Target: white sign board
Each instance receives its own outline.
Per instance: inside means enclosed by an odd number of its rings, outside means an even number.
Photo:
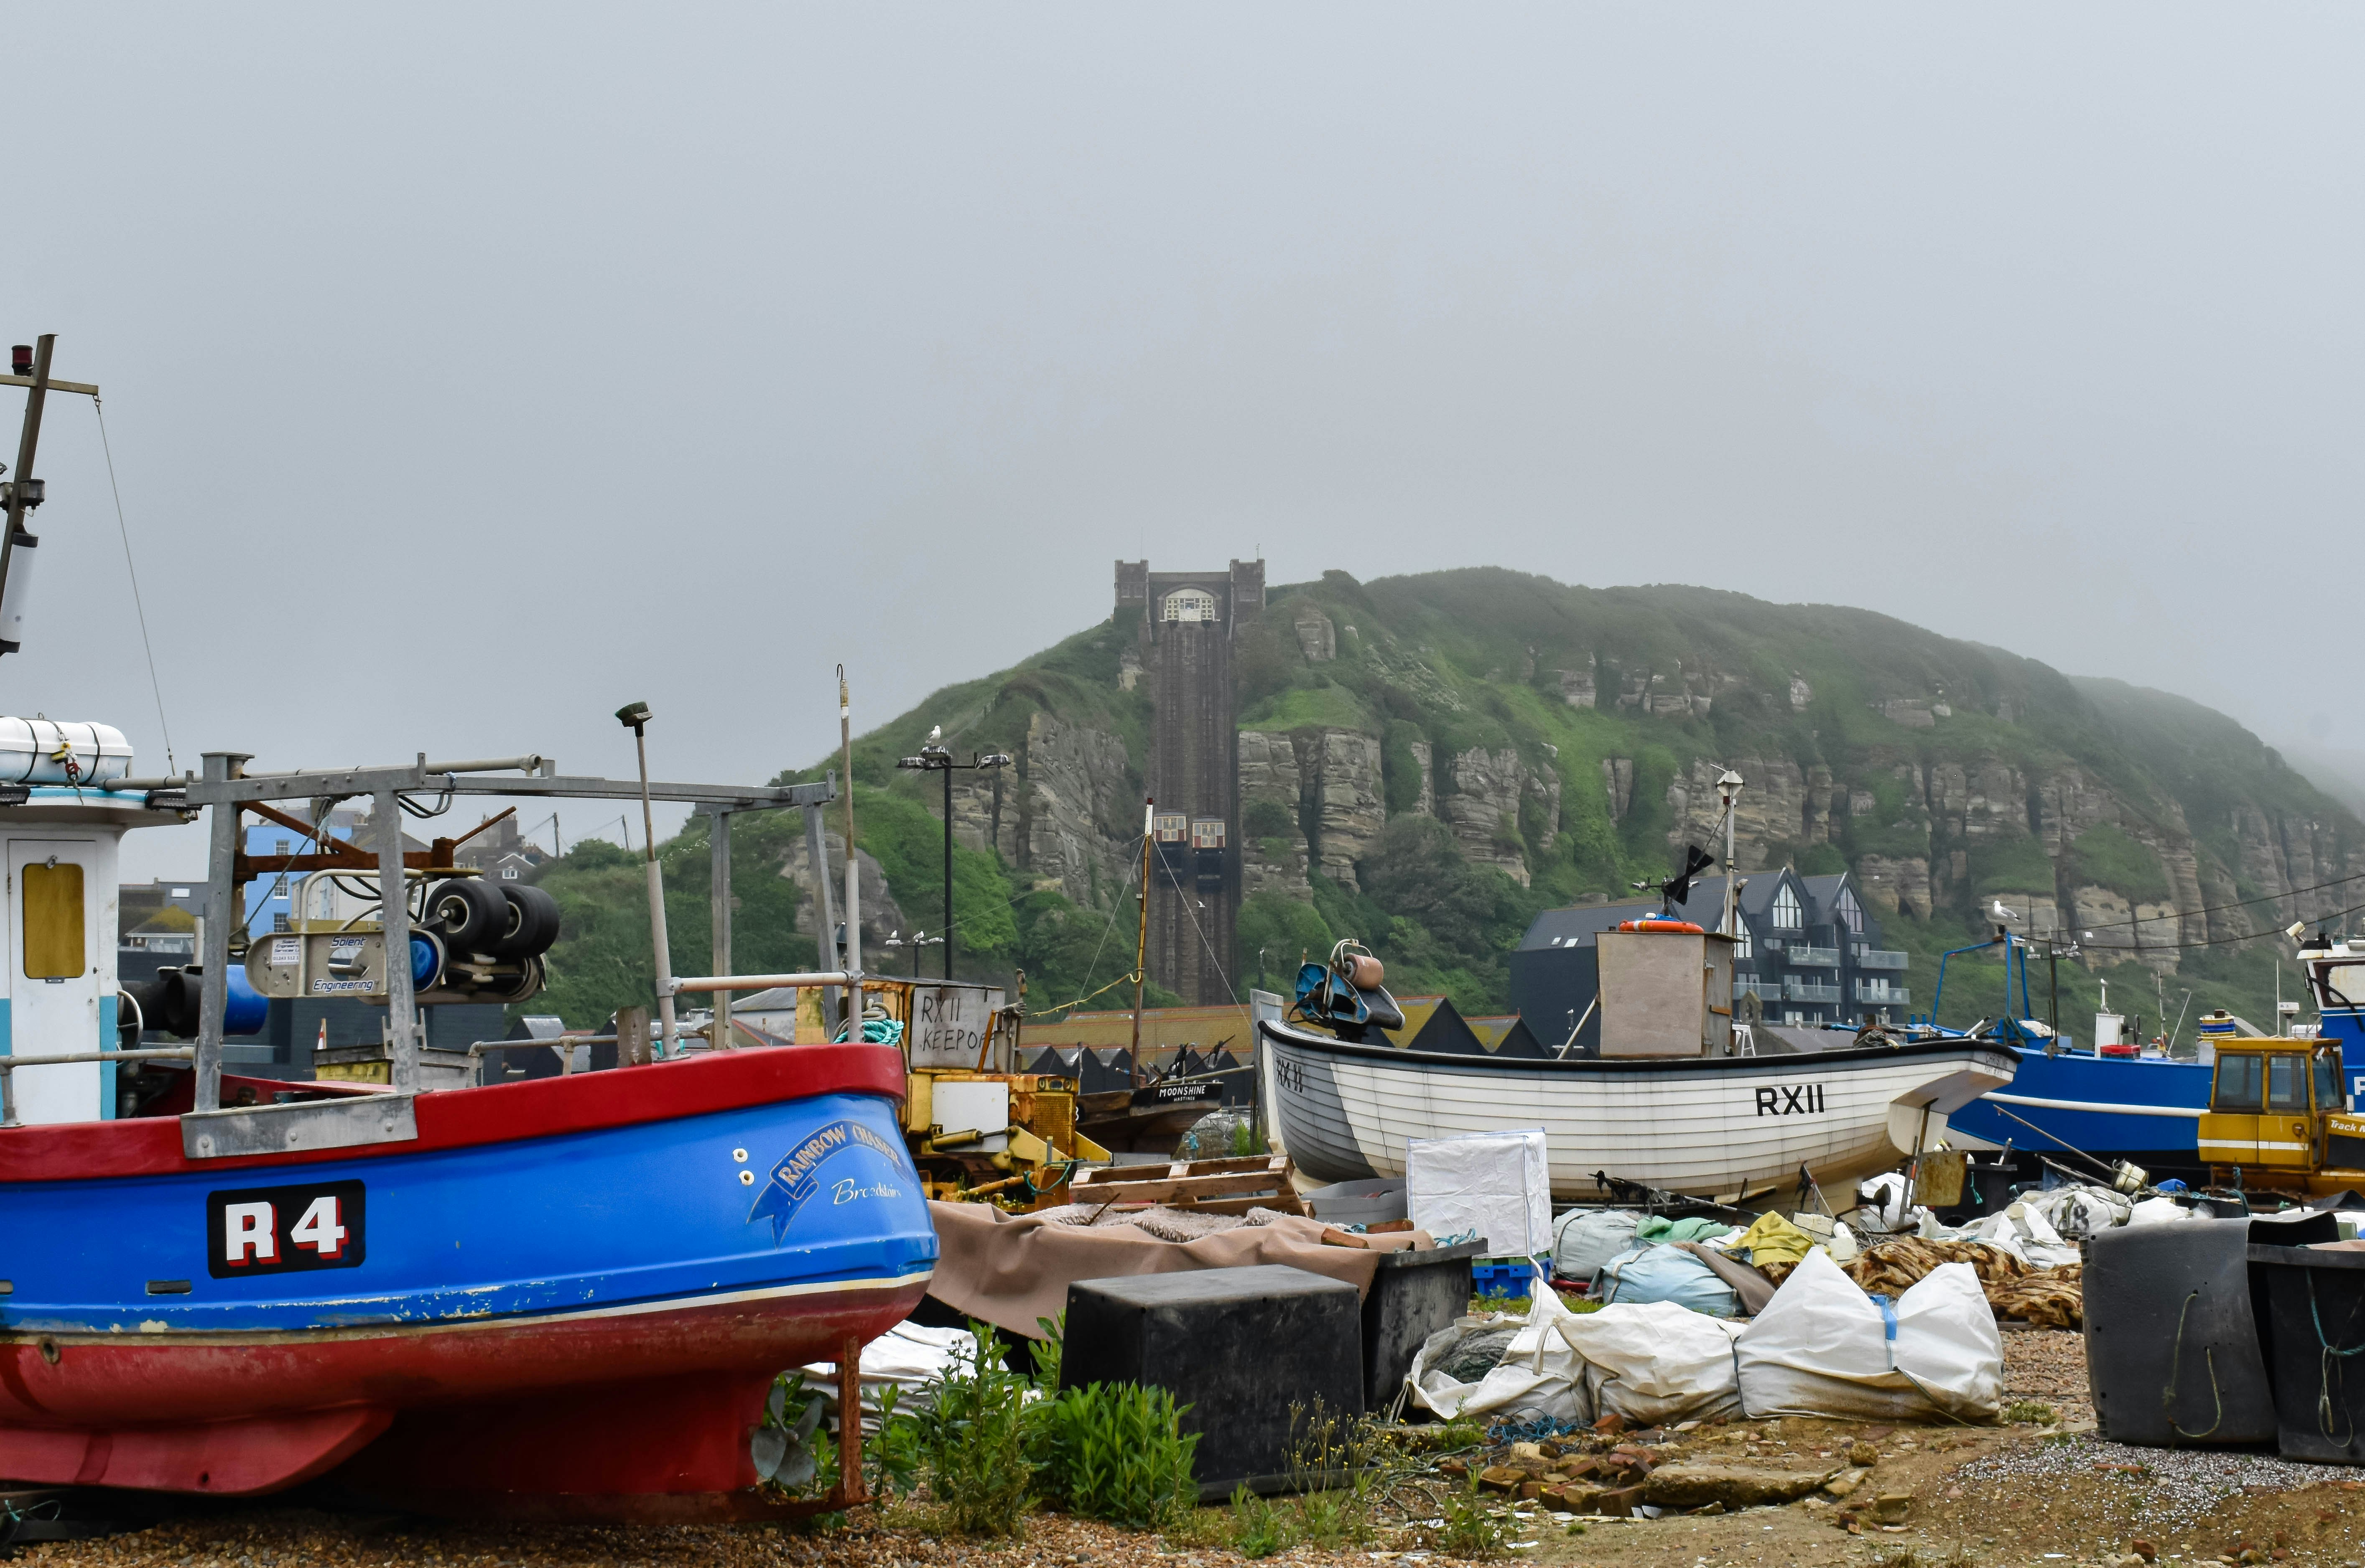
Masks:
[[[912,993],[911,1018],[906,1036],[909,1063],[913,1069],[967,1069],[998,1071],[1009,1070],[1005,1063],[980,1060],[994,1013],[1003,1003],[1003,993],[999,989],[951,986],[940,987],[916,986]]]

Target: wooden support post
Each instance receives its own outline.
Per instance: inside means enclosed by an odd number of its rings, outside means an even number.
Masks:
[[[869,1502],[862,1473],[862,1429],[863,1409],[859,1361],[861,1340],[849,1337],[842,1347],[838,1366],[838,1404],[840,1421],[838,1503],[846,1507]]]

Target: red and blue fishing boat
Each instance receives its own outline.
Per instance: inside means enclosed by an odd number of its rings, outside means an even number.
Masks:
[[[247,1496],[316,1480],[414,1510],[644,1518],[736,1518],[779,1510],[779,1411],[767,1407],[778,1373],[816,1361],[837,1363],[842,1409],[856,1393],[859,1346],[906,1316],[926,1291],[937,1244],[899,1124],[905,1063],[889,1044],[700,1049],[675,1026],[677,993],[860,983],[858,881],[848,864],[846,951],[808,975],[729,975],[727,854],[718,854],[717,974],[686,980],[669,975],[657,861],[646,857],[663,1032],[611,1070],[522,1080],[478,1083],[477,1058],[426,1049],[420,1006],[532,994],[556,906],[449,864],[451,840],[406,853],[400,824],[466,796],[636,800],[684,801],[714,815],[719,847],[731,812],[820,807],[835,788],[649,784],[644,744],[638,781],[563,777],[542,756],[261,775],[238,753],[207,753],[202,776],[140,778],[116,730],[43,721],[0,721],[0,835],[7,859],[0,940],[0,1479]],[[117,846],[129,830],[210,814],[209,898],[196,965],[129,991],[117,984]],[[386,1082],[284,1081],[224,1072],[223,1035],[266,995],[360,995],[387,1006]],[[235,969],[241,889],[270,873],[319,873],[378,894],[368,918],[255,936]],[[7,510],[17,577],[0,557],[1,653],[21,637],[38,404],[51,384],[43,339]],[[299,854],[252,857],[241,851],[246,814],[308,828]],[[314,826],[335,801],[369,799],[374,853]],[[859,1463],[849,1463],[833,1504],[859,1495]],[[619,715],[639,735],[649,714],[637,706]],[[194,1044],[148,1044],[156,1026]]]

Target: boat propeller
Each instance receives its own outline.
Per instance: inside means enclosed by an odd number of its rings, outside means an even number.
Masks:
[[[824,1414],[824,1400],[817,1393],[806,1398],[792,1423],[787,1414],[790,1395],[803,1392],[801,1372],[775,1381],[768,1400],[765,1422],[757,1428],[751,1439],[751,1455],[759,1478],[794,1491],[812,1482],[818,1471],[817,1450],[813,1440]]]

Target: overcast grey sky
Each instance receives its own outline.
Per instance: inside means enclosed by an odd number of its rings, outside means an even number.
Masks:
[[[58,375],[102,384],[178,758],[235,747],[278,766],[543,748],[575,771],[630,769],[616,705],[649,700],[660,774],[757,779],[835,745],[831,665],[847,662],[865,724],[1100,618],[1115,556],[1192,566],[1264,551],[1272,581],[1494,563],[1595,585],[1678,580],[1863,607],[2221,705],[2270,738],[2365,748],[2365,711],[2321,672],[2343,665],[2359,466],[2360,13],[2335,7],[1421,7],[90,6],[9,5],[0,337],[59,332]],[[58,398],[43,446],[42,581],[28,651],[0,663],[0,710],[112,721],[163,764],[91,410]],[[195,832],[153,835],[128,873],[196,871]]]

